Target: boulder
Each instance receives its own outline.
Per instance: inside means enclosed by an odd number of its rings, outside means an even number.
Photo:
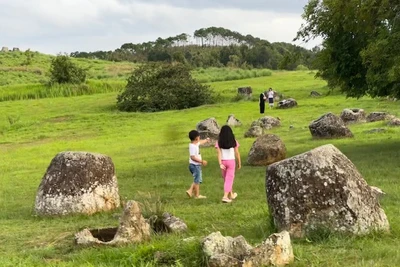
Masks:
[[[267,116],[260,118],[257,120],[252,122],[251,127],[255,126],[259,126],[266,130],[271,129],[274,127],[278,127],[282,124],[281,123],[279,118],[274,118],[270,116]]]
[[[313,97],[318,97],[322,95],[316,91],[311,91],[310,96]]]
[[[266,180],[266,188],[268,204],[276,226],[280,231],[288,230],[292,237],[303,237],[322,229],[327,229],[333,232],[340,232],[358,235],[366,234],[375,231],[389,231],[389,225],[386,215],[379,203],[376,195],[363,178],[351,161],[333,145],[325,145],[310,151],[276,163],[269,165],[267,169]]]
[[[169,213],[165,212],[163,215],[163,222],[165,225],[169,233],[170,232],[175,233],[186,232],[187,230],[187,226],[180,218],[176,217]]]
[[[340,117],[345,124],[349,124],[353,123],[364,122],[366,121],[366,114],[364,110],[362,109],[344,109],[341,114]]]
[[[1,52],[8,52],[9,51],[8,47],[2,47]]]
[[[264,131],[262,127],[258,126],[251,126],[251,127],[244,135],[245,138],[249,138],[262,136],[264,133]]]
[[[247,242],[243,236],[239,236],[234,238],[228,236],[224,237],[220,232],[214,232],[208,236],[203,239],[202,244],[202,249],[205,255],[211,258],[216,255],[221,254],[225,254],[231,257],[241,260],[246,256],[249,255],[252,248]]]
[[[19,48],[15,47],[14,46],[12,51],[15,52],[19,52],[21,50]]]
[[[289,99],[285,99],[279,102],[278,103],[278,108],[284,109],[296,107],[298,105],[296,100],[292,98],[287,98]]]
[[[241,87],[237,89],[238,96],[239,95],[246,96],[250,98],[252,95],[252,88],[250,87]]]
[[[210,142],[204,145],[207,146],[213,146],[218,139],[219,134],[220,130],[219,126],[215,118],[210,118],[200,122],[196,125],[196,129],[200,134],[201,139],[203,139],[210,138]]]
[[[268,134],[257,138],[253,144],[249,152],[248,157],[248,163],[253,166],[266,166],[268,165],[286,158],[286,147],[282,140],[277,136],[272,134]]]
[[[386,120],[389,114],[385,112],[373,112],[369,114],[366,119],[367,122],[371,122],[382,121]]]
[[[120,206],[120,199],[117,181],[115,173],[114,165],[110,157],[104,155],[85,152],[61,152],[54,157],[43,178],[37,192],[35,204],[35,210],[38,215],[63,215],[75,213],[92,214],[101,211],[110,211]]]
[[[242,123],[232,114],[230,115],[229,115],[227,120],[226,123],[228,125],[232,127],[237,127],[242,125]]]
[[[342,119],[331,113],[327,113],[311,123],[309,127],[311,134],[314,138],[334,138],[349,137],[353,137],[353,135],[349,128],[345,125]]]
[[[252,249],[249,256],[245,258],[243,266],[244,267],[269,266],[269,265],[278,266],[284,266],[289,264],[294,261],[294,255],[289,232],[285,231],[273,234],[266,239],[262,244]]]
[[[293,249],[291,245],[290,234],[286,231],[269,236],[261,245],[254,248],[246,242],[246,240],[241,236],[235,238],[222,236],[220,232],[213,233],[206,237],[202,242],[203,251],[208,260],[207,266],[218,267],[250,267],[274,265],[275,266],[283,266],[289,264],[294,261]]]
[[[397,127],[395,126],[400,126],[400,118],[393,118],[388,122],[388,126],[392,126]]]
[[[132,243],[140,243],[150,239],[150,226],[141,214],[139,203],[134,201],[128,201],[120,220],[119,228],[93,229],[95,230],[84,229],[75,235],[75,240],[76,244],[88,246],[93,245],[122,245]]]

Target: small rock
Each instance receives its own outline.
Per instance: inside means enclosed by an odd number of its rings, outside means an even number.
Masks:
[[[322,95],[316,91],[311,91],[310,96],[313,97],[318,97]]]
[[[266,130],[271,129],[275,127],[279,127],[281,124],[280,119],[278,118],[274,118],[270,116],[266,116],[252,122],[251,127],[258,126],[259,126]]]
[[[284,231],[282,232],[273,234],[266,239],[262,244],[252,249],[250,255],[245,258],[244,262],[243,267],[267,266],[271,265],[276,266],[284,266],[289,264],[293,262],[294,260],[293,248],[292,247],[289,232]]]
[[[400,126],[400,118],[393,118],[388,122],[388,126],[394,126],[392,127]]]
[[[250,87],[241,87],[237,89],[238,94],[241,95],[246,96],[250,98],[251,98],[252,94],[252,88]]]
[[[187,231],[187,226],[182,220],[177,217],[174,216],[167,212],[163,214],[163,221],[169,232],[178,233]]]
[[[292,108],[297,106],[298,105],[296,100],[292,98],[288,98],[288,99],[283,100],[279,102],[278,103],[278,108],[283,109]]]
[[[232,127],[237,127],[242,125],[242,124],[232,113],[230,116],[229,114],[226,124]]]
[[[245,133],[244,137],[246,138],[250,138],[262,136],[264,133],[264,131],[262,127],[258,126],[253,126]]]
[[[341,114],[340,117],[343,121],[346,124],[362,122],[365,122],[366,120],[366,114],[364,110],[362,109],[355,108],[351,109],[344,109]]]
[[[231,257],[239,259],[244,258],[247,254],[248,256],[252,247],[246,241],[243,236],[239,236],[234,238],[230,237],[225,237],[219,232],[214,232],[203,239],[202,243],[202,247],[203,251],[206,256],[211,257],[220,254],[225,254]]]
[[[369,114],[366,119],[367,122],[371,122],[382,121],[386,120],[389,114],[386,112],[373,112]]]

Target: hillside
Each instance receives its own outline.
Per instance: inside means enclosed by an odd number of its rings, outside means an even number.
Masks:
[[[21,84],[26,84],[45,83],[48,79],[48,73],[53,56],[44,54],[37,52],[31,52],[32,56],[31,61],[27,65],[27,52],[22,52],[11,51],[9,52],[0,52],[0,87],[5,86]],[[113,79],[126,79],[128,75],[134,67],[134,64],[129,62],[114,62],[102,60],[84,59],[72,58],[73,62],[87,70],[87,77],[90,79],[102,80]]]

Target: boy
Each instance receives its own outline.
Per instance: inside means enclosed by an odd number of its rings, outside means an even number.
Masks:
[[[190,199],[193,195],[197,199],[205,199],[207,196],[200,195],[200,191],[199,187],[202,182],[202,173],[201,166],[206,166],[208,162],[202,159],[199,149],[199,145],[207,143],[210,139],[208,138],[204,140],[200,140],[200,135],[198,131],[194,130],[189,132],[189,137],[191,141],[189,145],[189,169],[192,175],[193,175],[194,181],[191,186],[186,192],[186,193]]]

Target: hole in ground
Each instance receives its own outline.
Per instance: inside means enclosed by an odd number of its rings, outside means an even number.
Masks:
[[[90,230],[90,231],[94,238],[96,238],[103,242],[109,242],[114,239],[116,233],[118,228],[105,228],[103,229],[94,229]]]

